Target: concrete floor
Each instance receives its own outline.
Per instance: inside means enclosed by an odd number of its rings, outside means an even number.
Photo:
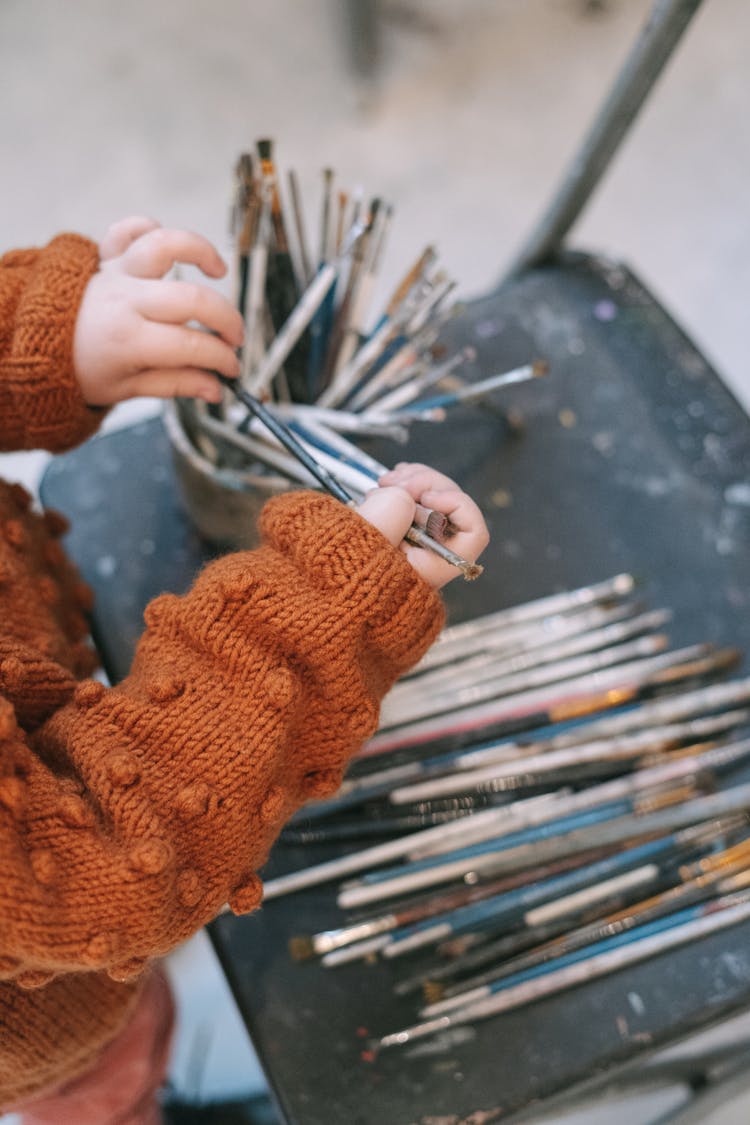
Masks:
[[[580,0],[403,0],[382,5],[382,61],[375,84],[362,84],[351,71],[343,0],[81,0],[4,0],[0,7],[0,147],[2,166],[0,248],[37,244],[64,228],[99,236],[113,218],[139,211],[204,232],[225,249],[231,171],[238,153],[264,134],[276,138],[279,164],[298,169],[311,220],[317,212],[321,167],[333,165],[343,185],[382,195],[396,206],[382,281],[383,293],[427,242],[434,242],[464,297],[491,288],[538,216],[648,11],[648,0],[609,0],[597,5]],[[572,235],[570,244],[626,259],[690,333],[742,401],[750,406],[750,382],[744,333],[750,277],[750,225],[747,218],[750,81],[747,53],[750,7],[744,0],[711,0],[701,10]],[[232,1094],[258,1083],[258,1073],[205,940],[200,937],[174,957],[182,983],[183,1019],[174,1072],[178,1086],[197,1094],[194,1060],[200,1043],[212,1039],[199,1084],[202,1095]],[[3,474],[35,484],[46,460],[42,454],[0,458]],[[750,1102],[708,1119],[717,1124],[749,1120]],[[648,1122],[655,1108],[645,1104],[625,1110],[623,1120]],[[116,411],[113,426],[154,407],[141,404]]]

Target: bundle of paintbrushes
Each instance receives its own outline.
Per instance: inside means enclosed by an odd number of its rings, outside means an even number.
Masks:
[[[430,246],[411,264],[381,309],[373,305],[393,209],[376,198],[366,203],[360,194],[335,189],[333,171],[324,170],[320,225],[314,246],[309,243],[297,175],[291,170],[285,185],[274,162],[271,140],[260,140],[255,154],[244,153],[237,163],[231,225],[235,248],[236,301],[246,323],[239,381],[225,380],[227,399],[220,408],[191,403],[185,429],[200,453],[219,469],[273,473],[301,485],[329,487],[332,476],[338,485],[336,496],[359,500],[387,469],[354,442],[380,436],[406,443],[413,424],[442,422],[456,404],[483,403],[495,390],[542,375],[547,367],[541,360],[470,382],[463,378],[475,357],[470,347],[451,354],[439,340],[441,329],[458,309],[449,299],[456,285],[438,265],[435,250]],[[327,481],[314,467],[325,470]]]
[[[337,928],[297,937],[289,945],[295,959],[318,958],[326,967],[377,957],[397,967],[419,953],[419,969],[394,976],[395,992],[422,994],[426,1001],[412,1027],[384,1033],[377,1047],[400,1045],[460,1023],[473,1023],[596,978],[750,918],[750,788],[741,771],[750,764],[750,678],[726,678],[739,661],[738,651],[702,643],[672,649],[664,632],[669,610],[647,611],[635,601],[633,578],[622,574],[606,582],[532,602],[447,628],[416,670],[396,686],[385,701],[380,730],[361,752],[336,797],[307,807],[284,834],[289,841],[348,841],[350,851],[338,858],[267,881],[265,899],[336,881],[338,906],[355,912]]]

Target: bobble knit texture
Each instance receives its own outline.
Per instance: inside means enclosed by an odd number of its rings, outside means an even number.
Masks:
[[[291,492],[266,505],[259,550],[226,556],[206,567],[185,597],[164,594],[146,607],[146,626],[129,677],[112,689],[89,678],[96,662],[86,642],[89,596],[59,544],[66,522],[54,513],[37,514],[22,488],[0,484],[0,920],[0,1107],[46,1090],[85,1069],[120,1028],[135,1003],[143,969],[212,918],[226,901],[239,914],[256,909],[263,898],[259,870],[282,825],[306,800],[333,794],[351,755],[376,728],[380,701],[394,680],[421,657],[443,624],[442,602],[374,528],[329,497]],[[78,396],[70,365],[73,327],[83,288],[96,266],[95,248],[76,236],[59,236],[43,251],[17,251],[0,259],[0,444],[3,448],[67,446],[86,437],[97,419]]]

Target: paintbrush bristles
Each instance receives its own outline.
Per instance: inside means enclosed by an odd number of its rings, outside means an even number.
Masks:
[[[459,556],[444,544],[432,539],[426,530],[414,525],[405,535],[405,539],[414,545],[430,550],[452,566],[456,567],[467,581],[473,581],[483,573],[483,567],[475,562],[467,561]]]
[[[305,321],[292,347],[281,353],[277,341],[315,280],[315,266],[308,251],[297,175],[291,170],[287,176],[293,211],[292,240],[285,220],[272,138],[263,136],[256,141],[256,156],[243,151],[235,167],[235,189],[231,224],[236,246],[238,304],[246,319],[246,342],[242,359],[242,379],[252,392],[263,399],[339,406],[353,394],[353,403],[346,408],[359,411],[368,398],[367,384],[398,356],[399,384],[410,384],[404,402],[419,397],[431,380],[442,377],[429,356],[443,322],[459,308],[445,303],[456,282],[437,266],[434,246],[427,246],[396,286],[379,317],[370,325],[370,305],[394,208],[376,196],[363,208],[363,191],[337,190],[334,216],[334,169],[323,169],[323,194],[319,236],[318,270],[336,261],[314,314]],[[406,427],[419,421],[444,421],[443,407],[426,402],[417,405],[414,417],[404,413],[400,423]],[[456,401],[472,402],[485,392],[464,385],[455,388]],[[446,375],[459,357],[446,356]],[[352,240],[351,233],[362,222],[362,237]],[[544,363],[533,363],[534,375],[543,373]],[[414,379],[429,368],[427,382]],[[265,351],[274,353],[274,364],[266,362]]]
[[[291,937],[288,942],[288,947],[291,958],[298,962],[303,962],[309,960],[315,956],[317,951],[314,946],[312,939],[308,936],[301,935]]]

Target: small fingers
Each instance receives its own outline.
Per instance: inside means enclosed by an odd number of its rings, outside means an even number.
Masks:
[[[127,382],[128,397],[142,397],[170,398],[174,397],[198,398],[210,403],[219,403],[222,398],[222,388],[218,381],[206,372],[187,367],[185,368],[158,368],[140,372],[130,377]]]
[[[129,216],[110,225],[99,243],[99,253],[101,261],[120,256],[137,239],[146,233],[159,227],[159,222],[147,216]]]
[[[205,275],[217,278],[223,276],[226,271],[226,266],[215,247],[204,237],[193,232],[158,227],[144,234],[133,242],[121,256],[121,265],[124,271],[130,275],[145,278],[161,278],[178,262],[197,266]]]
[[[446,545],[455,553],[470,562],[475,562],[489,542],[489,533],[483,516],[475,502],[446,475],[420,463],[401,463],[379,479],[379,485],[403,489],[418,503],[443,514],[448,518],[451,533],[445,540]],[[427,549],[408,546],[405,551],[410,562],[433,587],[439,588],[458,575],[457,569]]]
[[[406,489],[415,499],[419,499],[422,492],[430,488],[456,488],[455,482],[448,476],[430,467],[420,463],[402,462],[378,479],[381,483],[389,487],[393,485]]]
[[[474,534],[486,537],[481,549],[487,545],[489,534],[481,511],[475,502],[455,485],[450,488],[440,489],[428,489],[421,493],[421,501],[426,508],[431,508],[444,514],[448,517],[450,525],[459,533]]]
[[[148,280],[139,284],[136,303],[139,312],[150,321],[184,324],[191,320],[197,321],[221,337],[232,347],[241,347],[244,336],[243,317],[226,298],[206,286],[180,281],[158,280]]]
[[[133,358],[135,365],[139,370],[154,368],[195,368],[218,372],[229,377],[236,377],[239,373],[240,365],[234,348],[218,337],[196,328],[144,321],[141,336]]]
[[[476,561],[477,557],[488,545],[490,536],[483,514],[472,498],[458,488],[454,490],[428,491],[424,494],[425,505],[443,513],[448,517],[450,527],[455,529],[455,534],[450,537],[449,542],[460,554],[464,554],[472,561]]]
[[[473,532],[477,530],[486,535],[486,527],[480,510],[471,498],[447,475],[419,463],[402,463],[389,473],[383,475],[379,480],[380,484],[400,487],[406,490],[424,507],[432,508],[446,515],[455,529],[460,532]]]

